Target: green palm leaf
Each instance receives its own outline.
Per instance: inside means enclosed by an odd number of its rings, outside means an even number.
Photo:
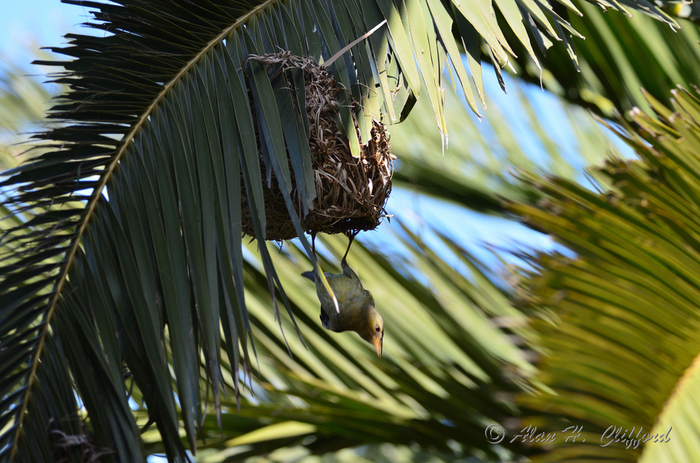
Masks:
[[[37,155],[46,150],[41,148],[39,142],[28,140],[32,131],[40,130],[40,124],[50,106],[51,93],[37,79],[26,75],[27,70],[12,62],[3,62],[0,66],[0,122],[0,169],[5,170],[15,167],[29,155]],[[33,56],[44,58],[49,57],[47,52],[33,52]],[[26,47],[28,54],[30,47]]]
[[[538,61],[531,59],[529,49],[516,44],[515,51],[518,57],[513,60],[519,76],[545,88],[575,104],[586,107],[605,117],[613,117],[613,111],[624,113],[637,106],[649,113],[650,109],[641,91],[642,87],[659,101],[669,102],[669,91],[676,85],[688,86],[700,81],[700,71],[696,65],[700,51],[698,44],[700,37],[697,25],[688,21],[678,21],[679,28],[671,27],[646,15],[637,13],[629,17],[617,12],[606,13],[583,1],[575,0],[574,3],[583,16],[570,15],[571,25],[586,38],[573,37],[568,41],[569,48],[563,44],[543,45],[535,50]],[[572,60],[570,54],[573,50],[577,60]]]
[[[697,409],[693,395],[697,389],[698,311],[700,300],[697,278],[700,261],[697,218],[700,165],[698,161],[700,100],[684,90],[674,91],[674,114],[650,98],[660,123],[637,110],[629,114],[642,130],[626,126],[620,133],[639,155],[640,161],[612,160],[596,170],[607,179],[605,195],[557,178],[534,178],[550,199],[543,208],[515,204],[511,210],[528,217],[534,226],[552,234],[579,254],[576,258],[554,255],[540,255],[536,262],[542,272],[525,280],[537,318],[534,324],[543,352],[540,379],[556,393],[522,398],[521,404],[539,413],[519,424],[537,426],[539,431],[560,433],[570,425],[582,426],[582,435],[575,443],[561,438],[538,461],[563,461],[576,458],[595,458],[613,461],[692,461],[698,453],[692,442],[699,431]],[[621,439],[627,429],[627,437],[651,439],[635,443]]]
[[[454,455],[456,447],[468,454],[497,456],[483,436],[483,425],[513,414],[511,399],[532,373],[532,368],[510,335],[496,326],[495,320],[508,321],[513,333],[523,337],[524,316],[510,306],[507,296],[491,282],[467,252],[444,236],[440,239],[449,247],[450,257],[458,260],[468,271],[457,271],[432,252],[418,237],[405,230],[406,236],[400,239],[410,250],[412,262],[401,265],[409,273],[417,272],[425,282],[397,271],[395,263],[357,243],[349,262],[368,281],[382,283],[369,285],[389,328],[384,341],[389,349],[380,361],[373,352],[355,333],[332,334],[322,328],[318,320],[318,305],[313,284],[285,286],[308,351],[297,338],[286,339],[269,313],[270,299],[260,261],[251,259],[246,268],[246,296],[258,354],[252,385],[243,390],[240,411],[233,398],[223,399],[222,429],[213,414],[204,419],[200,461],[220,461],[264,454],[284,446],[301,446],[307,453],[320,454],[348,447],[372,443],[412,444],[435,449],[444,456]],[[273,258],[282,282],[297,282],[302,251],[292,246]],[[323,241],[335,257],[342,256],[346,240],[331,238]],[[144,437],[148,452],[163,452],[163,445],[158,434]],[[223,360],[225,383],[233,388],[234,365]],[[292,321],[283,318],[284,331],[292,329]],[[294,354],[291,358],[285,349],[288,341]],[[521,446],[516,445],[509,448],[517,452]]]
[[[425,99],[418,101],[413,111],[413,117],[391,128],[392,151],[400,160],[394,178],[395,185],[440,198],[480,212],[495,214],[504,214],[503,199],[532,203],[541,197],[536,190],[518,180],[514,174],[519,170],[531,171],[541,169],[578,182],[584,181],[579,165],[593,164],[606,158],[606,152],[611,140],[609,134],[586,110],[567,103],[561,99],[505,76],[510,93],[499,98],[493,94],[486,98],[489,118],[480,119],[472,116],[450,87],[445,90],[446,97],[445,109],[449,128],[453,131],[449,147],[443,156],[436,156],[442,149],[441,140],[434,128],[423,123],[431,112]],[[557,123],[556,135],[548,126]]]

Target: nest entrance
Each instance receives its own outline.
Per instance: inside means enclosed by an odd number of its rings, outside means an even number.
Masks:
[[[360,158],[353,156],[347,139],[338,126],[336,119],[339,107],[338,95],[342,90],[325,68],[317,64],[313,58],[295,56],[285,50],[277,53],[260,56],[252,55],[248,58],[273,67],[277,76],[291,69],[299,69],[304,73],[306,110],[310,127],[309,146],[311,154],[316,194],[312,208],[306,216],[300,217],[303,229],[307,232],[341,233],[375,229],[386,215],[385,204],[390,194],[393,172],[391,148],[386,130],[382,123],[374,121],[369,140],[362,140]],[[266,220],[266,239],[275,241],[292,239],[297,235],[276,182],[272,182],[272,188],[264,188]],[[242,217],[244,234],[254,237],[254,230],[244,186],[242,188]],[[296,210],[301,211],[297,191],[293,188],[291,195]],[[353,124],[359,138],[358,122],[353,112]],[[260,154],[261,166],[263,173],[266,169]],[[293,82],[289,79],[286,86],[293,88]],[[295,184],[292,171],[292,183]]]

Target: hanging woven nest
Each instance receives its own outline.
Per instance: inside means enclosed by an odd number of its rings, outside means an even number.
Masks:
[[[304,73],[306,110],[310,127],[309,147],[311,154],[316,193],[312,209],[301,220],[302,228],[307,232],[341,233],[372,230],[378,226],[382,217],[386,217],[385,204],[390,194],[393,172],[391,148],[385,127],[380,122],[374,121],[369,140],[362,140],[360,157],[353,157],[348,140],[339,128],[336,121],[339,106],[338,93],[346,90],[338,85],[325,68],[317,64],[313,58],[295,56],[285,50],[278,53],[259,56],[252,55],[248,58],[257,61],[273,69],[273,79],[291,69],[299,69]],[[264,187],[266,222],[266,239],[276,241],[298,237],[277,183],[273,180],[271,188]],[[255,237],[254,230],[244,186],[242,188],[242,224],[244,234]],[[294,188],[291,193],[295,210],[300,211],[299,196]],[[358,123],[352,111],[355,130],[359,135]],[[266,168],[260,153],[261,170],[265,174]],[[289,78],[285,87],[293,88],[293,81]],[[295,185],[293,171],[291,185]]]

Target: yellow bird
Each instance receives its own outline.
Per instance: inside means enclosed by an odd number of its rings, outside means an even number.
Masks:
[[[338,302],[339,310],[337,312],[331,297],[312,270],[301,274],[315,283],[318,297],[321,303],[321,313],[320,318],[324,328],[337,332],[350,330],[358,333],[360,337],[374,346],[378,356],[381,357],[383,346],[384,325],[382,317],[375,308],[373,298],[370,292],[364,289],[361,282],[355,272],[347,264],[346,259],[347,251],[341,262],[342,274],[325,273],[326,278]]]

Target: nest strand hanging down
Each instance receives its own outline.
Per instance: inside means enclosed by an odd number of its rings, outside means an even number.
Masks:
[[[391,191],[391,181],[393,174],[392,162],[395,158],[390,152],[391,148],[386,130],[382,123],[374,121],[369,140],[362,140],[360,157],[353,157],[347,138],[343,134],[336,121],[339,106],[338,93],[345,90],[338,86],[325,68],[317,64],[313,58],[296,56],[287,51],[260,56],[252,55],[247,59],[255,60],[274,70],[273,79],[292,69],[299,69],[304,73],[306,110],[310,127],[309,146],[311,154],[316,194],[312,209],[304,216],[300,218],[303,229],[307,232],[341,233],[372,230],[378,226],[382,217],[386,217],[385,205]],[[266,221],[266,240],[278,241],[291,239],[297,236],[277,183],[273,180],[271,188],[264,188]],[[255,238],[252,220],[244,187],[242,187],[242,226],[244,234]],[[300,211],[298,194],[294,189],[291,193],[295,209]],[[359,139],[358,123],[353,112],[353,123]],[[265,167],[261,153],[260,157],[261,167],[265,173]],[[289,79],[286,86],[293,89],[293,82]]]

